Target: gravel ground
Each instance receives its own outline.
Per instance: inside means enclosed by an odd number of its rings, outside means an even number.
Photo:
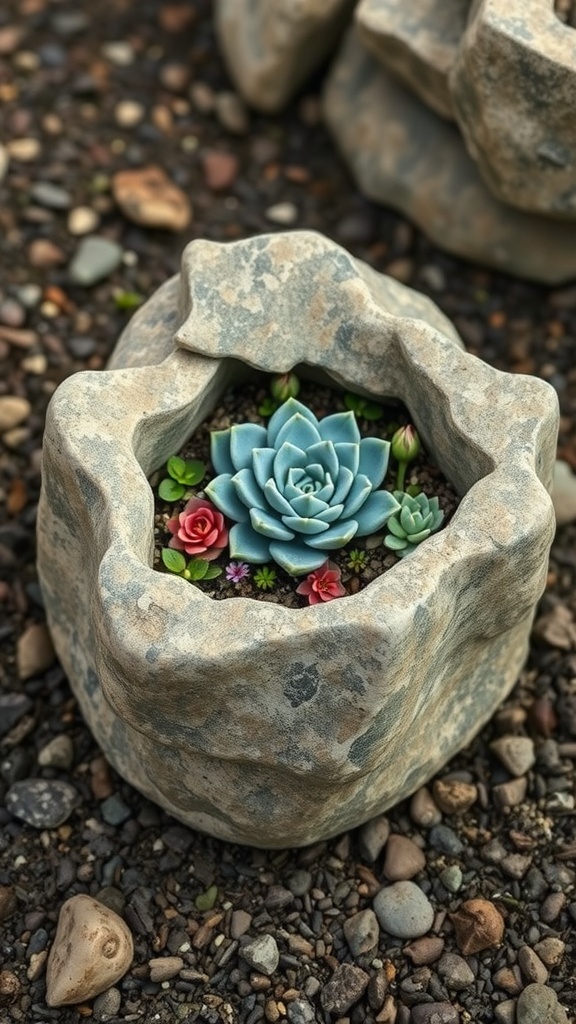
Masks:
[[[560,454],[576,469],[576,341],[576,286],[552,291],[469,266],[437,252],[408,222],[360,198],[321,123],[316,85],[279,118],[248,115],[234,94],[216,53],[207,1],[176,2],[5,0],[0,13],[0,263],[0,1020],[75,1024],[80,1019],[151,1022],[380,1022],[403,1024],[532,1024],[576,1019],[574,776],[576,756],[576,526],[558,531],[527,668],[513,694],[490,724],[426,791],[356,832],[315,847],[269,854],[218,842],[181,826],[143,798],[108,768],[83,722],[48,643],[33,557],[43,421],[47,401],[57,384],[75,370],[102,368],[134,305],[178,269],[181,247],[194,236],[225,240],[290,226],[321,229],[377,268],[430,294],[456,323],[469,349],[499,368],[542,376],[557,388],[562,410]],[[86,1005],[50,1010],[45,1003],[45,962],[61,903],[75,893],[89,893],[123,914],[136,940],[133,967],[118,985]],[[184,194],[170,194],[164,229],[150,227],[154,203],[124,203],[116,173],[158,163]],[[483,899],[505,920],[504,941],[478,952],[472,939],[484,929],[475,903],[463,928],[463,903]],[[400,921],[383,885],[408,876],[402,896],[412,911]],[[42,807],[30,778],[47,783]],[[103,249],[85,241],[95,234],[109,242]],[[549,1009],[556,993],[569,1013]]]

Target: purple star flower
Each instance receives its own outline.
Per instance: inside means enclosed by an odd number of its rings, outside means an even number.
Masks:
[[[249,565],[243,562],[238,562],[232,561],[226,566],[225,573],[226,579],[235,583],[237,583],[250,576],[250,570]]]

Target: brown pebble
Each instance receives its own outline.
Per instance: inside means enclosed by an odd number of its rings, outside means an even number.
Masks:
[[[517,806],[523,802],[527,793],[528,781],[525,775],[496,785],[492,789],[492,795],[497,808],[502,809],[508,807],[513,807]]]
[[[184,230],[191,218],[191,207],[186,194],[170,180],[162,168],[155,166],[145,168],[119,171],[112,178],[112,189],[115,200],[126,217],[139,225],[176,231]]]
[[[518,951],[518,964],[523,976],[528,983],[546,984],[548,980],[549,974],[548,970],[538,955],[530,946],[524,945]]]
[[[496,971],[493,976],[494,984],[511,995],[518,995],[523,988],[523,984],[519,967],[515,965],[512,967],[504,967]]]
[[[18,977],[12,972],[8,970],[0,970],[0,998],[6,999],[9,1002],[14,1000],[20,993],[20,983]]]
[[[256,973],[252,973],[250,976],[250,986],[256,991],[263,991],[269,988],[272,983],[269,977]]]
[[[230,925],[230,935],[232,939],[237,940],[249,930],[252,922],[252,915],[241,909],[233,912]]]
[[[17,641],[16,656],[18,678],[25,681],[35,675],[42,675],[55,662],[55,654],[47,626],[38,622],[28,626]]]
[[[557,966],[561,963],[565,953],[566,947],[565,943],[560,939],[553,936],[549,936],[537,943],[534,947],[535,952],[546,966],[551,969]]]
[[[475,785],[457,780],[450,780],[438,779],[434,781],[432,790],[434,799],[440,810],[449,815],[465,813],[477,800],[477,790]]]
[[[38,238],[34,240],[29,244],[27,252],[28,261],[32,267],[39,268],[47,268],[60,265],[66,261],[66,255],[63,250],[54,243],[47,239]]]
[[[543,922],[549,925],[556,921],[563,909],[566,903],[566,897],[564,893],[560,892],[555,892],[548,895],[541,905],[540,912],[540,916]]]
[[[305,956],[310,958],[314,958],[314,948],[310,942],[303,937],[297,934],[288,936],[288,946],[290,951],[299,955]]]
[[[150,959],[148,963],[150,970],[150,979],[152,982],[159,983],[170,980],[180,973],[184,965],[184,960],[179,956],[167,956]]]
[[[202,160],[205,182],[208,188],[214,192],[223,191],[230,188],[236,179],[239,169],[239,160],[235,154],[216,150],[206,150],[202,155]]]
[[[450,915],[456,934],[456,939],[460,952],[467,956],[498,945],[502,942],[504,934],[504,920],[494,904],[489,901],[481,899],[473,899],[463,903],[455,913]]]
[[[430,827],[441,822],[442,818],[442,814],[427,787],[421,787],[413,796],[410,803],[410,816],[413,822],[418,825],[424,827]]]
[[[412,942],[407,946],[403,948],[403,952],[411,959],[414,965],[419,966],[428,965],[439,959],[444,949],[444,939],[438,936],[425,936]]]
[[[112,795],[114,791],[114,788],[111,776],[110,767],[104,756],[99,756],[91,761],[90,766],[90,785],[94,797],[99,800],[103,800]]]
[[[533,701],[528,710],[528,720],[537,733],[546,738],[550,738],[558,727],[558,718],[555,709],[554,703],[547,697],[542,697]]]
[[[383,867],[383,873],[390,882],[409,880],[425,868],[426,860],[423,852],[410,838],[394,833],[389,836],[385,849],[385,857]]]
[[[38,340],[38,335],[36,331],[28,329],[17,328],[10,326],[4,325],[0,327],[0,339],[9,345],[21,349],[27,349],[33,346]]]

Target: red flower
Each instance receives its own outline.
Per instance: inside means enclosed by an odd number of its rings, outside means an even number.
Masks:
[[[207,500],[192,497],[187,503],[184,509],[178,516],[171,519],[166,524],[167,528],[173,535],[168,546],[194,556],[198,556],[208,561],[216,559],[228,543],[228,531],[224,523],[224,516]]]
[[[326,602],[345,595],[346,591],[340,581],[341,573],[338,567],[330,561],[326,561],[322,566],[312,572],[296,589],[297,593],[308,597],[310,605]]]

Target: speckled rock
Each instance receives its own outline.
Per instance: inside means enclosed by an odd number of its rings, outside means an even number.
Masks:
[[[419,788],[480,729],[513,685],[525,658],[534,606],[544,587],[554,519],[549,493],[556,445],[557,398],[548,384],[526,376],[503,374],[463,352],[449,323],[428,300],[356,260],[334,243],[313,232],[292,232],[223,245],[197,240],[185,250],[181,279],[168,282],[132,319],[106,372],[83,372],[64,381],[51,401],[44,444],[43,490],[39,512],[39,570],[48,619],[60,660],[105,756],[124,776],[182,821],[226,839],[270,847],[305,845],[362,823]],[[218,401],[239,364],[282,372],[303,363],[352,390],[406,401],[427,447],[463,498],[453,521],[410,556],[357,594],[337,602],[295,610],[250,598],[218,603],[180,578],[153,571],[153,496],[146,477],[179,448]],[[74,569],[87,549],[92,555],[81,578]],[[523,493],[521,511],[513,497]]]
[[[522,992],[519,997],[516,1010],[516,1024],[543,1024],[544,1020],[548,1024],[569,1024],[569,1019],[566,1012],[559,1002],[556,992],[550,987],[540,984],[530,984]]]
[[[573,28],[562,23],[556,15],[550,0],[481,0],[473,5],[467,29],[463,36],[451,76],[450,84],[456,116],[469,150],[492,193],[511,205],[530,212],[576,220],[576,129],[574,119],[574,106],[576,91],[576,46]]]
[[[46,1002],[52,1007],[77,1003],[93,998],[108,989],[126,973],[133,957],[133,943],[131,933],[123,920],[105,905],[86,895],[79,894],[68,899],[61,908],[55,938],[48,958],[46,978],[47,987]]]
[[[39,829],[53,829],[66,822],[81,799],[78,792],[70,783],[57,779],[24,779],[14,782],[6,794],[6,807],[16,817]]]
[[[455,60],[461,37],[465,30],[470,0],[422,0],[417,4],[399,3],[395,0],[360,0],[355,13],[355,18],[361,40],[387,70],[392,73],[425,103],[442,116],[450,119],[454,117],[448,77]]]
[[[352,30],[331,69],[325,90],[324,111],[329,126],[361,190],[371,199],[399,210],[415,222],[440,247],[461,257],[551,285],[569,280],[576,275],[576,249],[573,225],[514,209],[494,197],[483,180],[456,127],[436,115],[394,79],[362,45]]]
[[[314,69],[324,60],[334,45],[352,10],[355,0],[275,0],[216,0],[216,27],[220,46],[235,84],[248,103],[260,110],[271,112],[282,108]]]

